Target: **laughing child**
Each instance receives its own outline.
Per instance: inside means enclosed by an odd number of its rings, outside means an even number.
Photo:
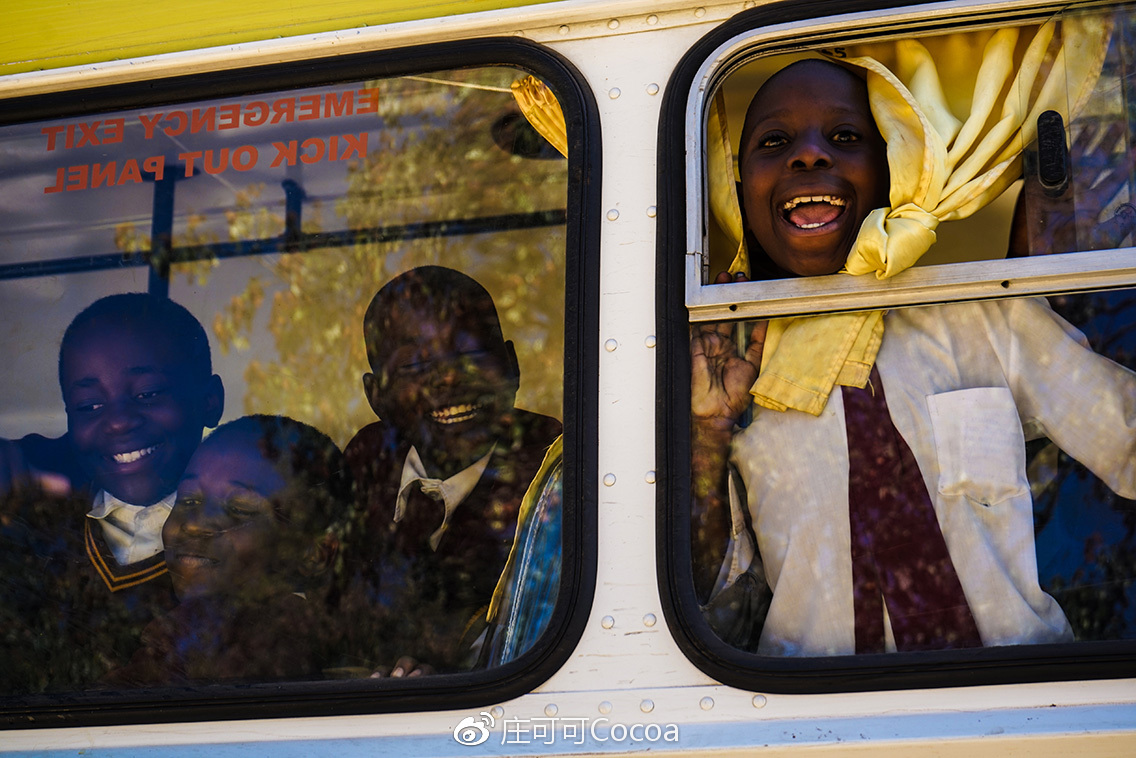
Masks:
[[[736,429],[761,366],[766,324],[755,326],[744,358],[732,341],[732,323],[699,328],[692,339],[692,441],[695,489],[693,529],[699,596],[712,607],[739,581],[765,583],[770,596],[752,618],[729,632],[735,643],[766,655],[825,655],[1069,641],[1073,633],[1059,605],[1038,586],[1030,493],[1025,470],[1025,440],[1046,435],[1126,498],[1136,497],[1136,374],[1088,350],[1079,334],[1038,299],[1017,299],[891,310],[867,386],[832,392],[819,415],[755,407],[751,425]],[[807,59],[782,69],[759,90],[749,107],[739,149],[743,215],[756,252],[754,268],[767,278],[833,274],[841,269],[869,211],[888,205],[887,149],[874,122],[863,79],[831,62]],[[727,457],[740,476],[746,502],[732,508],[726,501]]]
[[[328,658],[327,645],[334,635],[333,617],[326,614],[326,541],[346,512],[351,483],[339,447],[316,429],[282,416],[246,416],[218,427],[196,450],[177,488],[177,500],[162,532],[166,547],[166,558],[179,606],[144,629],[141,647],[129,664],[107,678],[117,684],[146,685],[310,677],[319,675]]]
[[[292,679],[317,677],[329,659],[328,646],[334,636],[334,617],[326,613],[327,541],[346,514],[351,484],[341,452],[332,441],[316,429],[284,416],[248,416],[218,427],[196,450],[178,486],[177,501],[163,529],[166,559],[180,605],[150,624],[142,634],[142,647],[127,666],[108,677],[117,684],[151,685],[215,681]]]
[[[367,518],[363,538],[353,552],[363,566],[356,588],[398,622],[401,651],[442,671],[464,668],[470,619],[483,617],[512,545],[521,498],[562,426],[554,419],[513,407],[521,376],[512,343],[505,340],[490,293],[470,277],[451,269],[428,265],[408,271],[383,286],[371,302],[364,320],[364,339],[371,371],[362,377],[366,396],[380,420],[360,430],[345,450]]]
[[[176,486],[206,427],[216,426],[223,409],[223,389],[219,377],[213,374],[207,337],[199,322],[183,306],[143,292],[102,297],[74,318],[62,338],[59,357],[59,379],[67,415],[68,433],[55,441],[34,434],[7,446],[19,452],[21,471],[56,472],[66,479],[64,497],[11,482],[2,529],[6,559],[20,564],[8,572],[0,604],[30,639],[17,668],[31,672],[29,679],[8,668],[12,689],[73,688],[97,680],[105,671],[127,659],[144,625],[175,602],[163,555],[161,532],[174,500]],[[35,631],[36,618],[48,629]]]

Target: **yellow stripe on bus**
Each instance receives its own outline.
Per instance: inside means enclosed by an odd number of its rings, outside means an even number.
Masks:
[[[289,36],[539,4],[550,0],[293,0],[190,0],[180,3],[141,3],[136,0],[6,0],[0,12],[4,41],[0,46],[0,75],[85,64]]]

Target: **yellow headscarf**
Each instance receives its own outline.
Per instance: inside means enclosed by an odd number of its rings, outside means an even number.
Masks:
[[[1035,26],[956,34],[927,40],[904,40],[856,48],[841,62],[865,69],[871,110],[887,146],[890,177],[890,207],[874,210],[865,220],[843,270],[856,275],[874,272],[879,279],[890,277],[913,265],[935,242],[938,223],[967,217],[997,197],[1021,175],[1021,152],[1036,136],[1036,117],[1046,110],[1056,110],[1067,120],[1085,103],[1099,76],[1111,30],[1111,21],[1103,15],[1083,15]],[[771,320],[759,378],[751,390],[757,404],[777,410],[793,408],[819,416],[835,384],[863,387],[883,337],[882,311],[868,313]],[[734,185],[733,166],[724,177],[711,163],[711,202],[716,198],[714,186]],[[748,268],[743,249],[736,258],[730,272]],[[711,109],[711,129],[715,126],[718,111]]]

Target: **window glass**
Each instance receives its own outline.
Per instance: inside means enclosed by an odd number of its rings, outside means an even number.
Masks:
[[[694,326],[692,444],[694,577],[708,623],[723,639],[744,650],[771,656],[809,656],[1135,638],[1132,596],[1136,483],[1133,479],[1131,403],[1136,391],[1131,333],[1133,291],[1122,291],[893,309],[883,315],[883,340],[864,389],[836,385],[819,414],[757,406],[749,393],[757,372],[749,366],[768,322],[714,322]],[[745,408],[730,415],[725,398],[731,389]]]
[[[801,293],[792,311],[759,321],[718,321],[691,309],[690,528],[695,596],[708,627],[734,649],[774,658],[933,651],[1132,639],[1136,493],[1132,290],[1091,292],[1097,259],[1085,256],[1130,245],[1136,221],[1132,205],[1130,74],[1132,14],[1124,11],[1062,16],[1043,23],[877,41],[851,38],[819,50],[733,62],[707,105],[704,291],[731,310],[792,291]],[[1085,264],[1066,264],[1084,284],[1069,294],[1070,283],[1049,284],[1049,297],[978,300],[959,287],[953,303],[871,310],[813,294],[803,278],[851,272],[866,280],[858,295],[904,283],[909,266],[1045,255],[1075,252]]]
[[[563,417],[568,175],[564,128],[542,136],[521,113],[526,87],[556,101],[543,82],[516,68],[491,66],[119,110],[0,127],[0,304],[3,354],[0,441],[0,699],[47,693],[128,693],[140,687],[361,678],[398,673],[445,674],[480,670],[518,658],[545,632],[557,594],[560,557],[559,476],[536,487],[555,514],[555,530],[543,532],[544,573],[535,579],[516,567],[495,594],[518,529],[519,504],[560,433]],[[521,609],[523,635],[488,609],[517,601],[527,580],[546,583],[544,592]]]

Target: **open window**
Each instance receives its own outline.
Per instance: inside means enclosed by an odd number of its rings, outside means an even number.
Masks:
[[[840,18],[808,19],[789,7],[743,13],[694,48],[671,82],[660,150],[661,176],[685,176],[659,186],[668,210],[659,248],[666,284],[662,322],[673,325],[659,391],[665,393],[660,450],[672,474],[661,497],[660,551],[680,642],[698,665],[727,684],[778,691],[819,691],[1119,676],[1132,672],[1136,496],[1133,463],[1136,386],[1133,358],[1133,181],[1130,73],[1131,8],[1052,11],[1026,7],[998,16],[983,11],[894,15],[851,3]],[[837,260],[814,265],[817,255],[835,251]]]
[[[583,537],[595,508],[585,504],[583,441],[594,438],[594,354],[597,199],[587,178],[599,169],[594,106],[568,63],[534,44],[483,41],[37,96],[6,103],[0,141],[5,170],[0,181],[0,292],[6,396],[0,415],[6,469],[0,535],[0,606],[6,638],[0,676],[0,714],[9,725],[29,725],[49,714],[67,724],[454,708],[512,697],[551,675],[575,642],[590,598],[595,549]],[[551,524],[538,529],[545,569],[536,601],[503,577],[526,493],[554,444],[560,452],[554,488],[534,494]],[[380,680],[406,655],[431,676]],[[419,500],[436,509],[437,523],[418,523]],[[485,616],[491,603],[514,613]]]

